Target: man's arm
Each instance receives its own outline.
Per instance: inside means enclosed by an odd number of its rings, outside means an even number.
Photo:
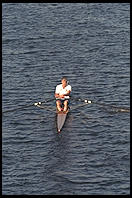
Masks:
[[[59,98],[61,96],[57,93],[55,93],[55,98]]]
[[[55,98],[64,98],[65,96],[69,96],[69,95],[71,91],[67,91],[67,93],[65,94],[60,95],[60,94],[55,93]]]
[[[69,91],[71,90],[67,91],[67,93],[62,96],[69,96],[71,91]]]
[[[55,98],[64,98],[64,96],[69,96],[71,91],[72,90],[68,90],[66,94],[59,94],[55,92]]]
[[[62,95],[55,93],[55,98],[64,98],[65,95],[63,93]]]

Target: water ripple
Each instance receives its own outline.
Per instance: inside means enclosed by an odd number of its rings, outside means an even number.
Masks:
[[[130,117],[129,112],[116,111],[110,107],[113,105],[126,108],[130,106],[130,20],[129,16],[130,8],[129,4],[112,4],[94,3],[84,4],[80,3],[76,4],[72,3],[68,4],[60,3],[36,3],[24,4],[11,3],[2,5],[2,65],[2,103],[3,111],[15,109],[24,105],[28,105],[54,97],[55,86],[60,83],[61,76],[67,76],[69,82],[72,86],[72,95],[76,97],[85,98],[95,102],[75,108],[76,105],[81,103],[71,100],[70,102],[71,110],[62,131],[59,135],[56,130],[56,124],[55,101],[42,106],[49,106],[53,112],[33,106],[31,106],[4,114],[2,121],[2,190],[3,195],[100,195],[117,195],[121,194],[125,195],[130,193]],[[99,105],[96,103],[105,103],[108,107]]]

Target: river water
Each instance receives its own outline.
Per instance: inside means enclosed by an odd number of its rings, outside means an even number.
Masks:
[[[127,3],[2,3],[2,102],[3,112],[11,109],[15,110],[23,105],[27,105],[47,99],[54,99],[54,93],[56,85],[60,83],[61,76],[66,76],[72,88],[72,96],[80,98],[86,98],[93,101],[93,103],[74,109],[74,106],[81,103],[71,99],[71,110],[61,133],[57,134],[56,127],[55,100],[47,103],[53,112],[33,106],[27,107],[20,110],[13,111],[3,114],[2,125],[2,191],[3,195],[111,195],[130,194],[130,116],[129,112],[123,112],[112,110],[111,105],[129,108],[130,104],[130,5]],[[108,106],[100,106],[95,102],[108,104]]]

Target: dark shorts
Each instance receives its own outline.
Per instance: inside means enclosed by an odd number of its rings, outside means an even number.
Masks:
[[[57,98],[56,101],[58,101],[59,100],[63,105],[65,100],[66,101],[67,99],[69,105],[70,100],[66,98],[62,99]]]

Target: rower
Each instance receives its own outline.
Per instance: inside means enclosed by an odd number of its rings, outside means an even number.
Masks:
[[[64,76],[61,80],[61,83],[63,83],[56,86],[55,94],[56,102],[57,110],[60,111],[67,111],[68,107],[68,102],[70,97],[69,97],[71,90],[71,85],[69,85],[66,78]],[[62,106],[63,104],[64,108]]]

